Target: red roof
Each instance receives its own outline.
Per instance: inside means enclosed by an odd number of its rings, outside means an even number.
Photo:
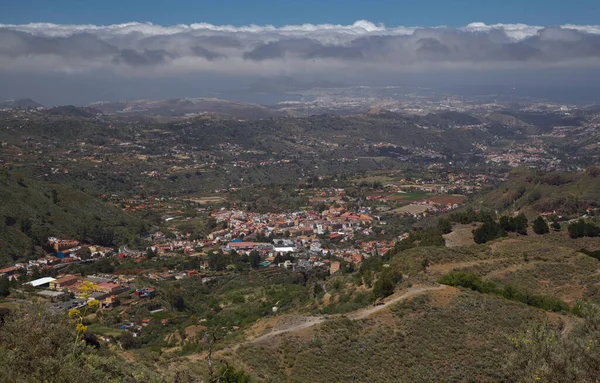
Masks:
[[[254,242],[231,242],[227,244],[230,247],[235,247],[239,248],[252,247],[258,245]]]

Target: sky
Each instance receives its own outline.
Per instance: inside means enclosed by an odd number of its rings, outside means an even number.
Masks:
[[[595,75],[600,69],[600,0],[582,0],[421,0],[417,1],[369,0],[188,1],[130,0],[113,1],[3,0],[0,18],[0,99],[32,98],[46,105],[69,104],[81,105],[100,100],[216,96],[239,98],[258,82],[289,77],[307,82],[329,81],[349,85],[380,85],[443,86],[448,89],[479,88],[498,85],[533,90],[550,89],[557,94],[575,94],[584,88],[587,94],[600,94],[600,76]]]
[[[2,0],[1,24],[21,24],[33,22],[48,22],[60,24],[91,24],[102,25],[123,23],[132,21],[149,22],[163,25],[188,24],[204,22],[216,25],[269,25],[280,26],[294,24],[350,24],[363,19],[389,26],[436,26],[441,25],[460,26],[475,22],[483,22],[487,24],[508,23],[520,23],[536,25],[597,24],[600,19],[600,2],[596,0],[398,0],[220,0],[216,1],[198,0],[51,0]]]

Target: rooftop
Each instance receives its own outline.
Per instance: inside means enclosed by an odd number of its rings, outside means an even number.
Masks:
[[[50,277],[46,277],[38,279],[37,279],[27,283],[28,284],[34,287],[37,287],[45,284],[49,284],[49,283],[54,281],[57,279]]]

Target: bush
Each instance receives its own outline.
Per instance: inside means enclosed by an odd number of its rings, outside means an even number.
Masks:
[[[376,301],[377,299],[384,298],[388,296],[393,294],[395,287],[394,281],[390,275],[386,274],[379,278],[375,283],[373,287],[372,294],[372,301]]]
[[[508,285],[501,288],[497,287],[493,282],[485,282],[477,275],[473,273],[468,273],[460,271],[456,271],[443,275],[438,281],[439,283],[456,287],[462,287],[483,293],[498,295],[510,300],[517,301],[535,307],[555,312],[567,312],[570,310],[568,305],[564,302],[556,298],[540,295],[530,294],[526,292],[521,292],[512,286]]]

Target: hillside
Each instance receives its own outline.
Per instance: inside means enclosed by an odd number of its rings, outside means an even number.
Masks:
[[[529,216],[534,217],[541,212],[555,211],[559,214],[569,215],[584,212],[588,207],[598,206],[598,197],[600,193],[600,168],[595,167],[579,173],[540,173],[519,169],[514,170],[510,173],[508,181],[476,200],[476,204],[482,203],[486,207],[499,211],[512,210],[521,210]]]
[[[534,296],[558,298],[572,307],[583,299],[597,303],[600,299],[597,293],[599,261],[575,251],[579,248],[596,248],[600,246],[598,238],[570,240],[565,233],[553,233],[547,236],[530,236],[519,239],[506,238],[487,245],[469,245],[456,248],[428,247],[406,250],[393,257],[390,268],[402,271],[412,281],[431,286],[443,275],[456,271],[468,272],[501,286],[511,286],[513,292],[528,294],[533,303],[525,304],[496,295],[447,286],[441,289],[422,289],[422,293],[401,300],[403,292],[416,289],[401,290],[385,300],[398,302],[366,316],[349,313],[342,317],[332,316],[323,321],[313,317],[303,325],[293,325],[298,319],[283,317],[271,323],[273,336],[263,336],[241,346],[234,357],[260,382],[280,381],[291,382],[344,382],[348,381],[445,382],[481,381],[492,382],[511,381],[516,373],[507,361],[515,357],[512,341],[537,324],[545,321],[566,339],[582,320],[569,314],[549,312],[535,307]],[[429,265],[424,273],[422,266],[425,258]]]
[[[205,114],[209,115],[242,119],[253,119],[283,116],[283,113],[272,111],[260,105],[239,101],[224,100],[213,98],[197,98],[181,99],[162,100],[150,100],[110,101],[93,103],[88,106],[94,109],[97,109],[107,114],[113,114],[129,116],[166,116],[170,117]]]
[[[5,172],[0,177],[0,246],[0,265],[12,261],[44,255],[41,246],[45,245],[49,236],[71,238],[109,246],[125,243],[145,227],[143,221],[76,189],[53,183],[29,180]]]
[[[31,99],[27,98],[23,99],[13,100],[1,101],[0,102],[0,109],[25,108],[35,108],[44,106],[40,104]]]

